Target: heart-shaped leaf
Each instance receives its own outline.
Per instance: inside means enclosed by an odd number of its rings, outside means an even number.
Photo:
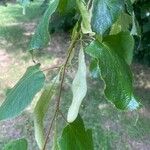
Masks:
[[[97,59],[99,65],[101,77],[105,84],[105,88],[104,92],[107,99],[114,104],[117,108],[122,109],[126,109],[133,110],[138,108],[140,104],[137,101],[134,95],[132,83],[132,74],[130,68],[122,57],[119,56],[112,48],[105,44],[98,41],[93,41],[86,49],[86,51],[88,54],[96,59]]]
[[[81,118],[81,117],[78,116],[76,120],[72,123],[68,124],[64,129],[61,137],[59,140],[59,149],[62,150],[92,150],[95,148],[93,148],[92,131],[88,129],[88,130],[85,129],[83,121]]]

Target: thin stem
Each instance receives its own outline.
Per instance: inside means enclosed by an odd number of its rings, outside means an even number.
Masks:
[[[68,55],[64,64],[62,74],[62,79],[60,85],[59,95],[57,103],[57,110],[59,107],[60,101],[62,90],[63,83],[64,81],[65,73],[67,65],[68,62],[71,55],[71,53],[75,45],[77,39],[79,35],[79,31],[77,34],[70,45],[70,47],[68,49]]]
[[[62,66],[50,66],[52,67],[44,68],[42,69],[43,73],[45,71],[56,69],[60,68]]]
[[[53,117],[48,131],[44,145],[42,150],[45,150],[46,148],[47,143],[49,138],[49,136],[51,132],[52,127],[57,114],[58,110],[56,109]]]
[[[47,134],[43,149],[41,150],[45,150],[46,148],[47,143],[49,138],[49,136],[51,132],[52,127],[55,119],[57,115],[57,113],[59,110],[60,102],[62,91],[63,83],[64,81],[66,68],[70,57],[72,52],[74,48],[78,38],[80,34],[80,30],[79,32],[76,33],[78,34],[76,34],[71,42],[71,43],[68,49],[68,55],[63,66],[62,71],[62,77],[61,79],[59,91],[56,105],[56,109],[52,120]]]

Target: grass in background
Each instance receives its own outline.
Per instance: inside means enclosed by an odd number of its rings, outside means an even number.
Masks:
[[[26,28],[26,30],[30,29],[30,25],[27,29],[25,24],[29,23],[32,25],[32,22],[39,19],[42,14],[40,7],[41,3],[40,1],[36,1],[36,2],[30,4],[26,9],[26,15],[23,15],[22,12],[22,7],[18,4],[13,4],[9,3],[7,7],[0,6],[0,39],[4,41],[7,41],[7,45],[6,46],[6,42],[4,42],[1,44],[1,48],[5,48],[6,49],[10,52],[13,52],[20,48],[25,50],[27,49],[28,37],[25,35],[23,35],[25,31]],[[31,27],[32,30],[32,26]],[[27,30],[26,32],[28,32]]]
[[[95,147],[95,150],[148,150],[150,145],[150,120],[149,116],[143,115],[140,111],[129,112],[121,111],[117,109],[111,104],[107,102],[103,95],[103,82],[99,80],[93,80],[88,78],[88,91],[87,95],[82,104],[82,106],[80,110],[81,116],[83,116],[85,123],[87,128],[92,128]],[[72,94],[70,92],[70,87],[64,91],[64,96],[62,100],[62,109],[64,113],[65,114],[66,114],[72,98]],[[150,94],[147,98],[142,101],[144,103],[142,104],[147,104],[147,99],[148,101]],[[146,99],[146,103],[145,102]]]
[[[102,81],[98,81],[94,80],[88,78],[88,93],[85,99],[82,104],[80,112],[84,119],[87,128],[92,128],[95,146],[95,150],[142,150],[146,150],[150,149],[150,120],[149,115],[144,112],[145,115],[139,111],[135,112],[122,112],[116,109],[109,103],[104,99],[103,92],[103,85]],[[22,14],[22,7],[18,4],[8,4],[8,7],[4,7],[0,6],[0,65],[2,65],[0,72],[0,102],[4,99],[5,91],[6,93],[8,87],[12,87],[18,80],[24,72],[28,66],[33,64],[30,55],[26,52],[29,40],[32,36],[27,34],[28,33],[33,32],[33,29],[36,23],[39,19],[39,17],[42,13],[39,8],[42,2],[40,1],[35,1],[27,8],[25,17]],[[7,142],[11,139],[16,138],[23,136],[27,138],[29,142],[30,150],[37,150],[37,146],[34,139],[33,122],[31,113],[26,112],[21,116],[8,122],[0,123],[1,132],[0,130],[0,150],[3,146]],[[66,89],[65,87],[64,89],[62,101],[62,109],[64,114],[66,114],[72,98],[72,95],[70,87],[71,81],[69,81]],[[43,56],[39,57],[39,61],[43,64],[50,64],[54,58],[47,53],[43,53]],[[150,104],[149,100],[150,94],[145,95],[144,87],[140,94],[144,101],[142,102],[148,107],[144,109],[148,111]],[[64,125],[64,121],[62,119],[59,125],[60,132]],[[53,106],[52,104],[49,113],[52,114]],[[56,43],[62,48],[63,43]],[[51,121],[48,119],[47,124]]]
[[[1,14],[0,26],[12,24],[13,23],[28,22],[32,21],[32,20],[37,18],[40,17],[41,13],[42,13],[40,8],[42,1],[41,1],[38,0],[33,3],[31,2],[29,6],[26,9],[26,15],[23,15],[22,12],[22,6],[18,4],[14,3],[15,4],[8,3],[8,6],[6,7],[0,6],[0,16]]]
[[[31,55],[27,52],[28,44],[33,33],[37,23],[42,15],[42,9],[40,8],[42,1],[38,0],[28,6],[26,10],[26,15],[22,15],[22,7],[18,4],[8,3],[8,7],[0,6],[0,105],[5,98],[5,95],[8,89],[14,86],[14,85],[21,77],[25,71],[27,67],[34,64],[31,59]],[[29,149],[36,150],[37,146],[34,139],[33,122],[32,118],[30,113],[26,112],[19,117],[15,119],[9,120],[11,121],[0,122],[0,150],[1,150],[4,144],[10,140],[22,137],[22,136],[27,138],[29,143],[30,147]],[[42,55],[38,54],[38,62],[42,62],[43,66],[47,64],[48,66],[52,62],[54,58],[47,55]]]

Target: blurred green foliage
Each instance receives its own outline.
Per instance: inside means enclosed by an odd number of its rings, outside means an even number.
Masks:
[[[139,23],[141,30],[141,38],[139,39],[136,38],[136,45],[135,52],[134,57],[135,55],[135,60],[137,60],[139,62],[146,64],[150,66],[150,1],[148,0],[138,0],[138,2],[137,0],[133,6],[134,6],[135,15]]]
[[[50,27],[50,31],[51,33],[59,31],[66,31],[64,32],[71,30],[69,29],[73,29],[72,28],[76,22],[78,18],[78,16],[76,12],[77,12],[76,1],[72,0],[65,0],[62,4],[61,1],[63,1],[64,0],[60,0],[60,5],[58,7],[56,11],[51,20]]]

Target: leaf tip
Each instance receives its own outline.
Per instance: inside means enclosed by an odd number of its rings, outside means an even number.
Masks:
[[[142,104],[138,102],[134,97],[133,95],[131,99],[131,100],[127,106],[127,109],[132,111],[138,109],[141,105]]]

